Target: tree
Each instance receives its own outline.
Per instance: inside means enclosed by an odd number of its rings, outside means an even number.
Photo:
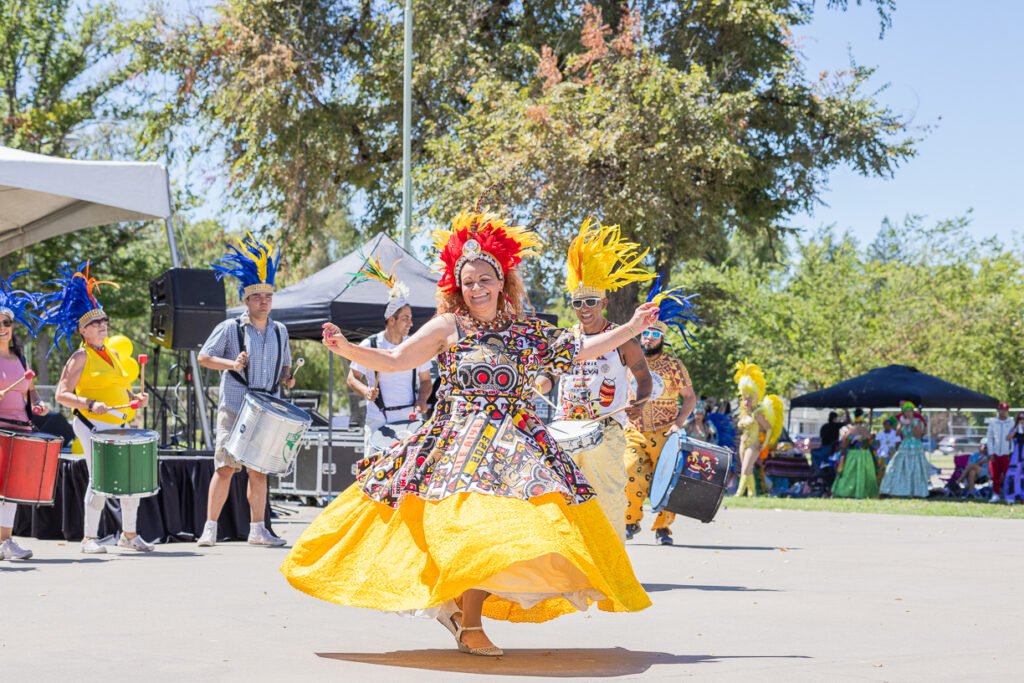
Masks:
[[[114,3],[75,4],[69,0],[0,0],[0,144],[47,155],[89,157],[92,136],[103,145],[118,135],[112,133],[131,112],[117,95],[133,75],[131,32]],[[127,330],[141,339],[142,317],[148,318],[148,292],[145,284],[165,263],[151,243],[162,239],[157,227],[136,224],[92,229],[51,239],[0,259],[0,269],[7,273],[29,266],[28,286],[38,289],[57,272],[57,266],[66,260],[76,264],[87,257],[98,260],[97,268],[105,276],[131,285],[110,298],[110,313],[124,321]],[[48,383],[50,371],[59,368],[57,354],[48,360],[49,332],[45,330],[35,345],[35,367],[42,383]]]

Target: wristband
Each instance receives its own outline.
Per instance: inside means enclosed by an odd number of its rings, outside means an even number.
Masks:
[[[88,399],[87,402],[87,410],[91,412],[93,412],[93,408],[96,402],[96,401],[92,399]]]

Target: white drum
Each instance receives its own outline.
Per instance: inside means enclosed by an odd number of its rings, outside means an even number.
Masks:
[[[370,437],[370,443],[371,455],[386,450],[415,433],[422,425],[422,421],[408,421],[404,422],[392,423],[383,425],[374,430]]]
[[[591,449],[599,445],[603,438],[603,423],[584,420],[557,420],[547,424],[547,429],[555,440],[569,455]]]
[[[261,473],[278,475],[290,472],[303,437],[312,420],[306,412],[281,399],[260,393],[248,393],[225,446],[227,452],[251,469]]]

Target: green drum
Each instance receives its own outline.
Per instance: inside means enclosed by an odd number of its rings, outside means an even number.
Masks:
[[[159,438],[158,432],[136,429],[111,429],[92,433],[92,489],[98,493],[116,497],[133,496],[142,497],[154,495],[159,491],[157,445]]]

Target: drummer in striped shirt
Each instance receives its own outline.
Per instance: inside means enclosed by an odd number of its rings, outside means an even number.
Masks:
[[[235,245],[229,245],[230,252],[212,265],[220,277],[231,275],[239,281],[239,295],[246,307],[246,313],[218,324],[199,352],[198,363],[204,367],[222,372],[217,417],[214,463],[216,469],[210,484],[207,506],[207,520],[198,542],[201,547],[214,546],[218,539],[218,520],[229,493],[232,476],[242,469],[243,464],[224,449],[243,404],[246,393],[254,390],[279,397],[281,387],[291,388],[295,384],[291,372],[291,355],[287,327],[271,318],[275,276],[281,252],[249,235]],[[284,546],[285,540],[274,535],[265,526],[265,514],[268,491],[266,474],[248,469],[248,500],[250,508],[250,528],[248,544],[260,546]]]
[[[626,494],[627,478],[624,456],[626,448],[625,430],[627,415],[639,415],[640,406],[651,396],[652,378],[639,343],[633,338],[618,348],[596,359],[574,363],[572,371],[559,377],[556,420],[600,420],[601,440],[595,446],[569,453],[596,492],[599,504],[622,542],[626,539]],[[569,247],[567,285],[573,309],[579,322],[574,329],[583,339],[584,347],[588,338],[615,327],[604,315],[609,303],[606,294],[628,284],[652,279],[654,275],[637,266],[647,252],[640,253],[638,244],[623,240],[618,226],[603,226],[588,218]],[[538,391],[545,394],[551,390],[554,377],[543,374],[538,381]],[[552,435],[559,439],[558,430],[552,428]],[[631,385],[635,385],[635,396],[631,398]]]

